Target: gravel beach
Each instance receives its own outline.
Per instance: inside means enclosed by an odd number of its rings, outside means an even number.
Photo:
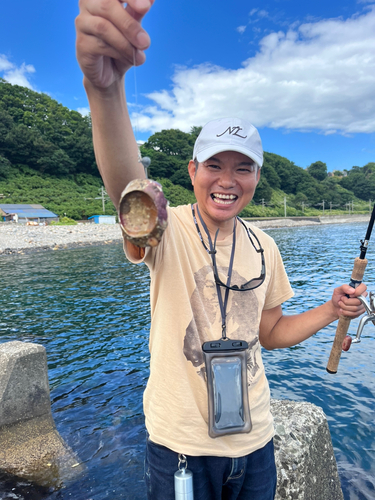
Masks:
[[[13,223],[0,223],[0,256],[22,254],[41,251],[66,249],[89,245],[101,245],[122,241],[120,225],[85,223],[69,226],[29,226]],[[358,216],[350,216],[323,217],[312,220],[291,219],[285,218],[250,221],[255,225],[263,229],[268,229],[282,227],[292,227],[338,223],[352,223],[365,222],[369,220],[369,216],[362,215]]]
[[[0,224],[0,256],[6,255],[23,254],[34,251],[58,250],[89,245],[107,244],[122,240],[121,230],[119,224],[103,224],[81,223],[70,226],[29,226],[12,223]]]

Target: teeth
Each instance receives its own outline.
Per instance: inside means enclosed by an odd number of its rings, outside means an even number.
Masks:
[[[228,195],[224,194],[214,193],[213,196],[219,198],[223,199],[227,199],[232,200],[237,198],[237,196],[229,194]]]
[[[236,201],[237,197],[236,195],[229,195],[231,194],[225,195],[227,194],[214,193],[212,196],[213,199],[216,203],[221,204],[231,204],[235,199]]]

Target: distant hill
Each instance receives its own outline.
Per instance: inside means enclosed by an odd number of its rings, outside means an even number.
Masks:
[[[55,213],[73,218],[80,219],[103,212],[101,194],[102,182],[98,172],[93,149],[90,117],[83,117],[78,112],[70,110],[48,96],[17,85],[12,85],[0,78],[0,200],[4,203],[39,203]],[[334,177],[328,177],[326,164],[318,160],[305,170],[287,159],[276,154],[266,152],[262,174],[253,201],[244,211],[242,215],[284,215],[284,196],[286,200],[289,215],[320,213],[324,209],[344,209],[353,201],[356,208],[366,210],[369,199],[375,200],[375,163],[370,163],[362,167],[353,167],[344,178],[341,172],[336,172]],[[192,156],[194,143],[201,127],[193,127],[189,134],[175,129],[165,130],[153,134],[141,148],[142,155],[150,157],[152,161],[149,171],[150,177],[160,181],[172,206],[195,201],[186,165]],[[105,201],[105,213],[115,214],[115,208],[110,201]]]

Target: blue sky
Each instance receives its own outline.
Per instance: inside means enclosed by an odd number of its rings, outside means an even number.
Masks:
[[[305,2],[293,0],[255,1],[191,0],[187,2],[172,0],[157,0],[143,23],[152,40],[145,65],[129,72],[126,83],[127,97],[137,138],[144,141],[153,132],[166,128],[179,128],[186,131],[215,117],[234,115],[249,119],[259,128],[265,150],[285,156],[303,168],[318,160],[326,162],[329,170],[349,168],[375,161],[375,0],[340,0]],[[87,112],[88,103],[82,86],[82,76],[75,58],[75,42],[74,19],[78,12],[78,2],[71,0],[65,3],[42,0],[35,3],[18,0],[18,2],[3,2],[0,19],[0,76],[13,83],[21,84],[49,95],[71,109]]]

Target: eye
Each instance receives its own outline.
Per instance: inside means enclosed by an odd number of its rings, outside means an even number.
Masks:
[[[256,166],[254,165],[248,165],[246,166],[240,167],[236,170],[239,172],[249,173],[253,173],[256,169]]]

